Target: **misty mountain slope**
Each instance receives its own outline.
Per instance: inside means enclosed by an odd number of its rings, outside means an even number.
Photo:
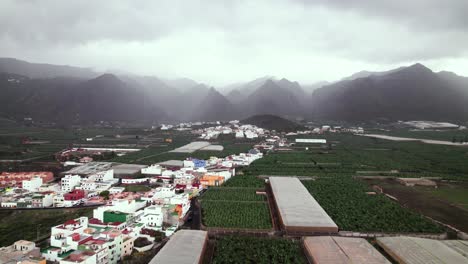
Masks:
[[[75,106],[75,110],[78,115],[86,120],[121,120],[125,121],[142,120],[150,121],[165,118],[166,114],[145,91],[138,90],[122,81],[114,75],[106,74],[82,83],[72,91],[74,91],[72,100]],[[83,101],[87,98],[89,98],[87,103],[83,104]]]
[[[105,74],[93,79],[84,81],[71,78],[37,79],[25,78],[18,83],[9,81],[12,76],[2,76],[0,80],[0,90],[5,99],[0,107],[0,112],[5,115],[17,118],[30,117],[40,120],[64,123],[107,121],[153,121],[167,118],[165,112],[152,102],[148,98],[143,92],[128,85],[112,74]]]
[[[241,121],[241,123],[246,124],[251,124],[263,128],[270,130],[275,130],[281,132],[294,132],[299,130],[304,129],[304,127],[295,122],[289,120],[278,116],[272,115],[255,115]]]
[[[156,77],[152,76],[133,76],[126,79],[124,79],[126,83],[132,86],[141,91],[145,94],[146,100],[148,100],[159,107],[159,108],[164,109],[171,119],[176,120],[180,117],[177,116],[178,102],[181,97],[183,93],[177,89],[173,87],[168,85],[164,82]]]
[[[266,81],[274,79],[274,77],[272,76],[265,76],[253,80],[248,82],[242,83],[232,84],[222,88],[222,90],[227,91],[229,91],[238,90],[245,98],[254,92],[266,82]]]
[[[281,87],[272,80],[268,80],[259,88],[248,97],[245,101],[240,104],[240,108],[244,116],[248,116],[260,114],[288,115],[295,116],[301,115],[304,110],[300,101],[294,94],[294,93]]]
[[[343,81],[317,89],[313,94],[311,102],[312,111],[315,118],[323,119],[346,120],[352,121],[357,120],[385,119],[396,120],[424,119],[435,120],[466,120],[468,112],[466,105],[468,98],[467,94],[455,88],[453,84],[437,75],[421,64],[416,64],[409,67],[402,68],[383,75],[372,75],[367,77]]]
[[[86,79],[93,78],[97,77],[99,74],[91,70],[91,69],[76,67],[61,65],[44,64],[38,63],[32,63],[12,58],[0,58],[0,72],[16,74],[25,76],[34,79],[42,78],[69,77]]]
[[[169,86],[177,89],[182,92],[184,92],[190,90],[200,84],[191,79],[187,78],[179,78],[177,79],[167,79],[161,80]]]
[[[247,96],[246,96],[239,91],[240,90],[235,89],[231,91],[226,95],[226,97],[231,103],[236,104],[236,105],[241,103],[241,102],[247,98]]]
[[[227,99],[223,95],[213,88],[211,88],[203,99],[200,103],[194,110],[192,116],[192,120],[217,121],[226,121],[234,119],[238,116],[238,111],[236,107]]]

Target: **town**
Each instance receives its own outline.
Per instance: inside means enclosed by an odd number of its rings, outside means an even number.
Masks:
[[[63,169],[59,171],[5,171],[0,174],[0,210],[42,210],[49,213],[58,210],[85,210],[71,218],[63,216],[63,221],[52,225],[42,235],[30,240],[22,239],[0,248],[0,263],[173,263],[215,263],[221,259],[230,258],[228,252],[219,252],[219,246],[240,242],[258,244],[270,236],[276,237],[257,251],[285,242],[281,264],[290,259],[295,263],[322,263],[326,260],[369,263],[390,263],[388,255],[401,259],[409,258],[401,247],[412,247],[421,259],[429,262],[438,258],[423,256],[430,244],[437,243],[438,252],[462,263],[466,258],[451,251],[464,246],[462,240],[444,240],[451,233],[464,240],[466,234],[464,225],[451,226],[425,219],[396,205],[399,198],[383,191],[385,183],[376,181],[389,178],[403,186],[444,187],[438,178],[409,177],[397,170],[367,171],[361,168],[357,173],[362,181],[369,181],[371,188],[367,190],[359,185],[353,187],[354,199],[377,202],[388,209],[372,212],[376,215],[392,213],[400,215],[407,224],[397,224],[381,229],[356,225],[362,216],[352,221],[342,219],[341,215],[317,189],[325,186],[328,193],[345,181],[348,187],[355,185],[348,176],[333,176],[356,168],[328,159],[303,162],[311,155],[343,155],[339,144],[346,144],[347,138],[373,140],[369,135],[384,135],[375,129],[338,125],[306,125],[301,130],[282,132],[263,128],[235,121],[207,123],[202,122],[165,125],[151,129],[163,135],[159,143],[164,152],[148,152],[144,146],[122,148],[120,143],[103,147],[72,146],[56,152],[53,156]],[[464,131],[465,127],[428,124],[446,133]],[[427,131],[414,133],[435,133],[421,127],[421,122],[395,125],[406,126],[410,133],[414,127]],[[96,136],[83,139],[87,142],[105,139],[109,136]],[[214,155],[241,150],[240,145],[245,152],[231,153],[221,158]],[[179,135],[192,140],[177,142]],[[239,252],[247,254],[247,249],[241,247]],[[139,140],[146,141],[151,140],[142,135]],[[432,146],[431,142],[420,142],[426,146]],[[384,133],[390,133],[389,129],[380,129]],[[334,252],[326,256],[322,252]],[[164,158],[177,158],[158,161]]]

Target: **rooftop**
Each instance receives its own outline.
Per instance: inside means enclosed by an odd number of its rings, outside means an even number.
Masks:
[[[180,230],[174,234],[166,244],[159,252],[151,261],[150,264],[162,263],[169,264],[188,264],[199,263],[203,253],[203,249],[206,243],[207,239],[207,232],[198,230]]]
[[[338,227],[316,200],[311,195],[299,180],[297,177],[270,177],[269,180],[273,192],[274,198],[278,208],[281,220],[287,230],[288,228],[297,229],[305,229],[303,230],[293,230],[296,231],[304,231],[321,232],[338,232]]]
[[[396,260],[401,263],[468,263],[468,242],[460,240],[450,240],[444,241],[410,237],[384,237],[380,238],[377,238],[377,243],[390,255]]]
[[[365,239],[361,238],[334,237],[328,236],[315,236],[313,237],[306,237],[303,241],[305,250],[311,260],[315,263],[361,263],[384,264],[391,264],[388,260],[370,244]]]

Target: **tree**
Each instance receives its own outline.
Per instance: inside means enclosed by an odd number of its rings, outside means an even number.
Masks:
[[[109,191],[105,190],[106,191],[103,191],[98,195],[104,198],[105,200],[109,200],[109,193],[110,195]]]

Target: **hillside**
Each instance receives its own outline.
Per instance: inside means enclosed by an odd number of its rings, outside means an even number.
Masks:
[[[299,124],[284,118],[278,116],[272,115],[256,115],[240,121],[244,124],[250,124],[255,125],[262,128],[270,130],[275,130],[281,132],[290,132],[299,130],[305,128]]]
[[[276,115],[299,116],[303,114],[304,110],[302,106],[301,100],[297,98],[293,92],[280,86],[272,80],[268,80],[260,87],[255,91],[246,99],[239,104],[242,111],[243,116],[259,115],[268,114]]]
[[[325,86],[314,91],[311,102],[313,119],[343,120],[347,121],[388,120],[468,120],[468,109],[466,105],[468,101],[468,86],[464,78],[447,74],[439,75],[419,63],[411,66],[397,69],[389,72],[340,82]]]
[[[2,116],[18,119],[31,116],[34,120],[51,121],[61,123],[76,123],[106,121],[142,121],[151,122],[167,118],[166,113],[150,100],[143,90],[130,86],[112,74],[105,74],[89,80],[82,80],[70,78],[36,79],[31,79],[24,76],[0,74],[0,87],[2,95],[0,99],[0,112]]]
[[[233,104],[221,94],[213,88],[211,88],[206,95],[202,100],[199,105],[195,108],[191,119],[195,120],[214,121],[228,121],[236,118],[238,114],[237,110]]]
[[[0,58],[0,72],[6,73],[10,73],[25,76],[33,79],[38,78],[52,78],[61,77],[84,78],[96,78],[99,74],[95,72],[90,69],[86,68],[75,67],[63,65],[57,65],[38,63],[32,63],[12,58]]]

